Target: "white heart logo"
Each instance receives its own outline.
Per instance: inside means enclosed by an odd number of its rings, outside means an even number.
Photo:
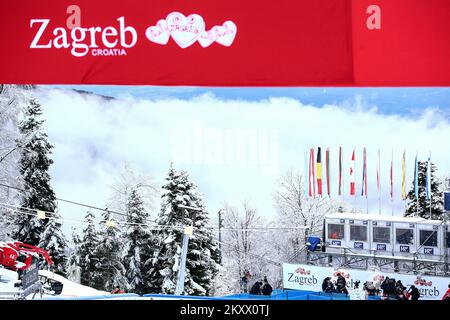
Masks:
[[[186,17],[182,14],[178,12],[173,12],[168,15],[166,19],[168,30],[173,40],[182,48],[186,48],[196,42],[200,37],[205,28],[205,24],[203,19],[200,15],[192,14]]]
[[[198,40],[198,41],[203,48],[205,48],[209,46],[216,40],[214,32],[211,30],[207,31],[203,31]]]
[[[147,38],[152,42],[163,45],[167,44],[168,40],[169,40],[170,34],[168,30],[167,24],[165,20],[162,19],[157,22],[156,26],[151,26],[147,28],[145,33]]]
[[[211,31],[213,32],[216,39],[214,40],[218,43],[225,46],[229,47],[233,42],[237,32],[237,28],[235,24],[231,21],[225,21],[222,26],[214,26]]]

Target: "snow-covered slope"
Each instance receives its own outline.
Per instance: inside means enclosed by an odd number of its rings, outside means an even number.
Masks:
[[[0,298],[5,295],[6,295],[10,293],[12,294],[18,292],[18,288],[14,288],[14,283],[18,280],[18,276],[17,272],[11,271],[4,268],[0,267]]]
[[[45,270],[39,270],[39,274],[48,278],[53,279],[62,283],[63,285],[63,289],[61,295],[58,297],[72,297],[89,296],[94,296],[111,294],[108,292],[102,291],[73,282],[61,276],[49,271]]]

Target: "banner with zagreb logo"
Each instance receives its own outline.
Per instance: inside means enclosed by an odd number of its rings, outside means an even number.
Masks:
[[[376,4],[368,0],[281,0],[277,1],[197,0],[187,1],[165,0],[130,0],[125,2],[117,0],[78,1],[19,0],[3,2],[0,21],[0,37],[2,41],[2,51],[0,83],[69,84],[182,85],[221,86],[450,86],[450,42],[442,39],[448,39],[450,34],[450,2],[446,0],[378,0]]]
[[[289,289],[322,292],[322,282],[326,277],[330,277],[332,281],[336,281],[338,272],[346,279],[347,287],[349,291],[353,288],[355,282],[360,281],[360,287],[367,281],[371,282],[378,288],[387,277],[392,278],[396,280],[400,280],[407,289],[412,285],[416,286],[421,294],[420,300],[440,300],[447,290],[450,282],[450,277],[440,277],[423,275],[388,273],[381,271],[375,271],[351,269],[338,269],[336,270],[331,267],[319,267],[317,266],[283,263],[283,289]]]

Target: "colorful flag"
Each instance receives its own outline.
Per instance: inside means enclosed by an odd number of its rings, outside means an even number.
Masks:
[[[417,155],[417,151],[416,153],[415,162],[414,179],[414,186],[415,198],[418,199],[418,193],[419,195],[418,186],[418,166]]]
[[[392,153],[391,163],[390,170],[390,194],[392,200],[393,198],[394,193],[393,186],[394,188],[393,183],[393,150]]]
[[[318,147],[317,159],[316,166],[317,187],[318,195],[321,196],[322,196],[322,172],[321,153],[321,149],[322,148]]]
[[[380,183],[380,149],[378,150],[378,154],[377,171],[377,192],[379,198],[381,196]]]
[[[403,153],[402,164],[402,199],[405,200],[406,200],[407,197],[406,192],[406,183],[405,179],[406,163],[406,154],[405,156],[406,151],[405,149]]]
[[[361,196],[365,196],[367,199],[367,172],[366,153],[366,149],[364,146],[363,153],[363,168],[362,183],[362,187]]]
[[[427,200],[430,200],[431,196],[431,151],[430,154],[428,158],[427,165],[426,183],[426,194]]]
[[[342,152],[342,148],[340,145],[339,150],[339,169],[338,186],[338,195],[341,196],[343,194],[342,189],[342,156],[343,158]]]
[[[331,191],[330,193],[330,165],[329,167],[330,159],[330,151],[328,147],[326,150],[326,178],[327,190],[327,194],[330,198]]]
[[[355,149],[354,149],[352,154],[350,172],[350,195],[355,195],[355,176],[354,172],[355,164]]]
[[[304,177],[304,181],[305,187],[304,185],[304,190],[303,194],[306,196],[308,196],[308,190],[309,186],[308,184],[309,182],[307,178],[308,172],[308,153],[306,148],[304,151],[304,174],[303,179]]]
[[[308,180],[309,184],[308,185],[308,193],[309,197],[315,197],[315,182],[314,155],[314,149],[312,148],[310,149],[309,166],[308,171],[309,169]]]

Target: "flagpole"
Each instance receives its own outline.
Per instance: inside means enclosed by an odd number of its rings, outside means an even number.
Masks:
[[[416,217],[420,216],[419,215],[418,213],[419,211],[419,198],[418,181],[419,176],[418,171],[418,162],[417,158],[418,154],[418,150],[416,150],[416,154],[415,173],[415,187],[416,205]],[[417,187],[417,191],[416,189]]]
[[[381,215],[381,185],[380,181],[381,179],[380,175],[381,173],[380,152],[380,148],[378,151],[378,169],[377,167],[378,173],[377,171],[378,177],[378,182],[377,180],[378,186],[378,193],[379,211],[379,215]]]
[[[365,179],[364,184],[366,200],[366,212],[368,215],[368,198],[367,181],[367,161],[366,148],[364,148],[364,171]]]
[[[343,170],[343,158],[344,160],[343,153],[343,148],[341,147],[340,161],[341,181],[341,190],[342,202],[342,206],[344,209],[345,199],[345,189],[344,174],[345,170]]]
[[[431,220],[432,210],[432,183],[431,178],[432,180],[431,173],[431,149],[429,152],[429,187],[430,205],[430,213],[429,220]]]
[[[394,195],[393,188],[393,150],[392,148],[391,161],[391,201],[392,217],[394,214],[394,208],[393,193]]]

